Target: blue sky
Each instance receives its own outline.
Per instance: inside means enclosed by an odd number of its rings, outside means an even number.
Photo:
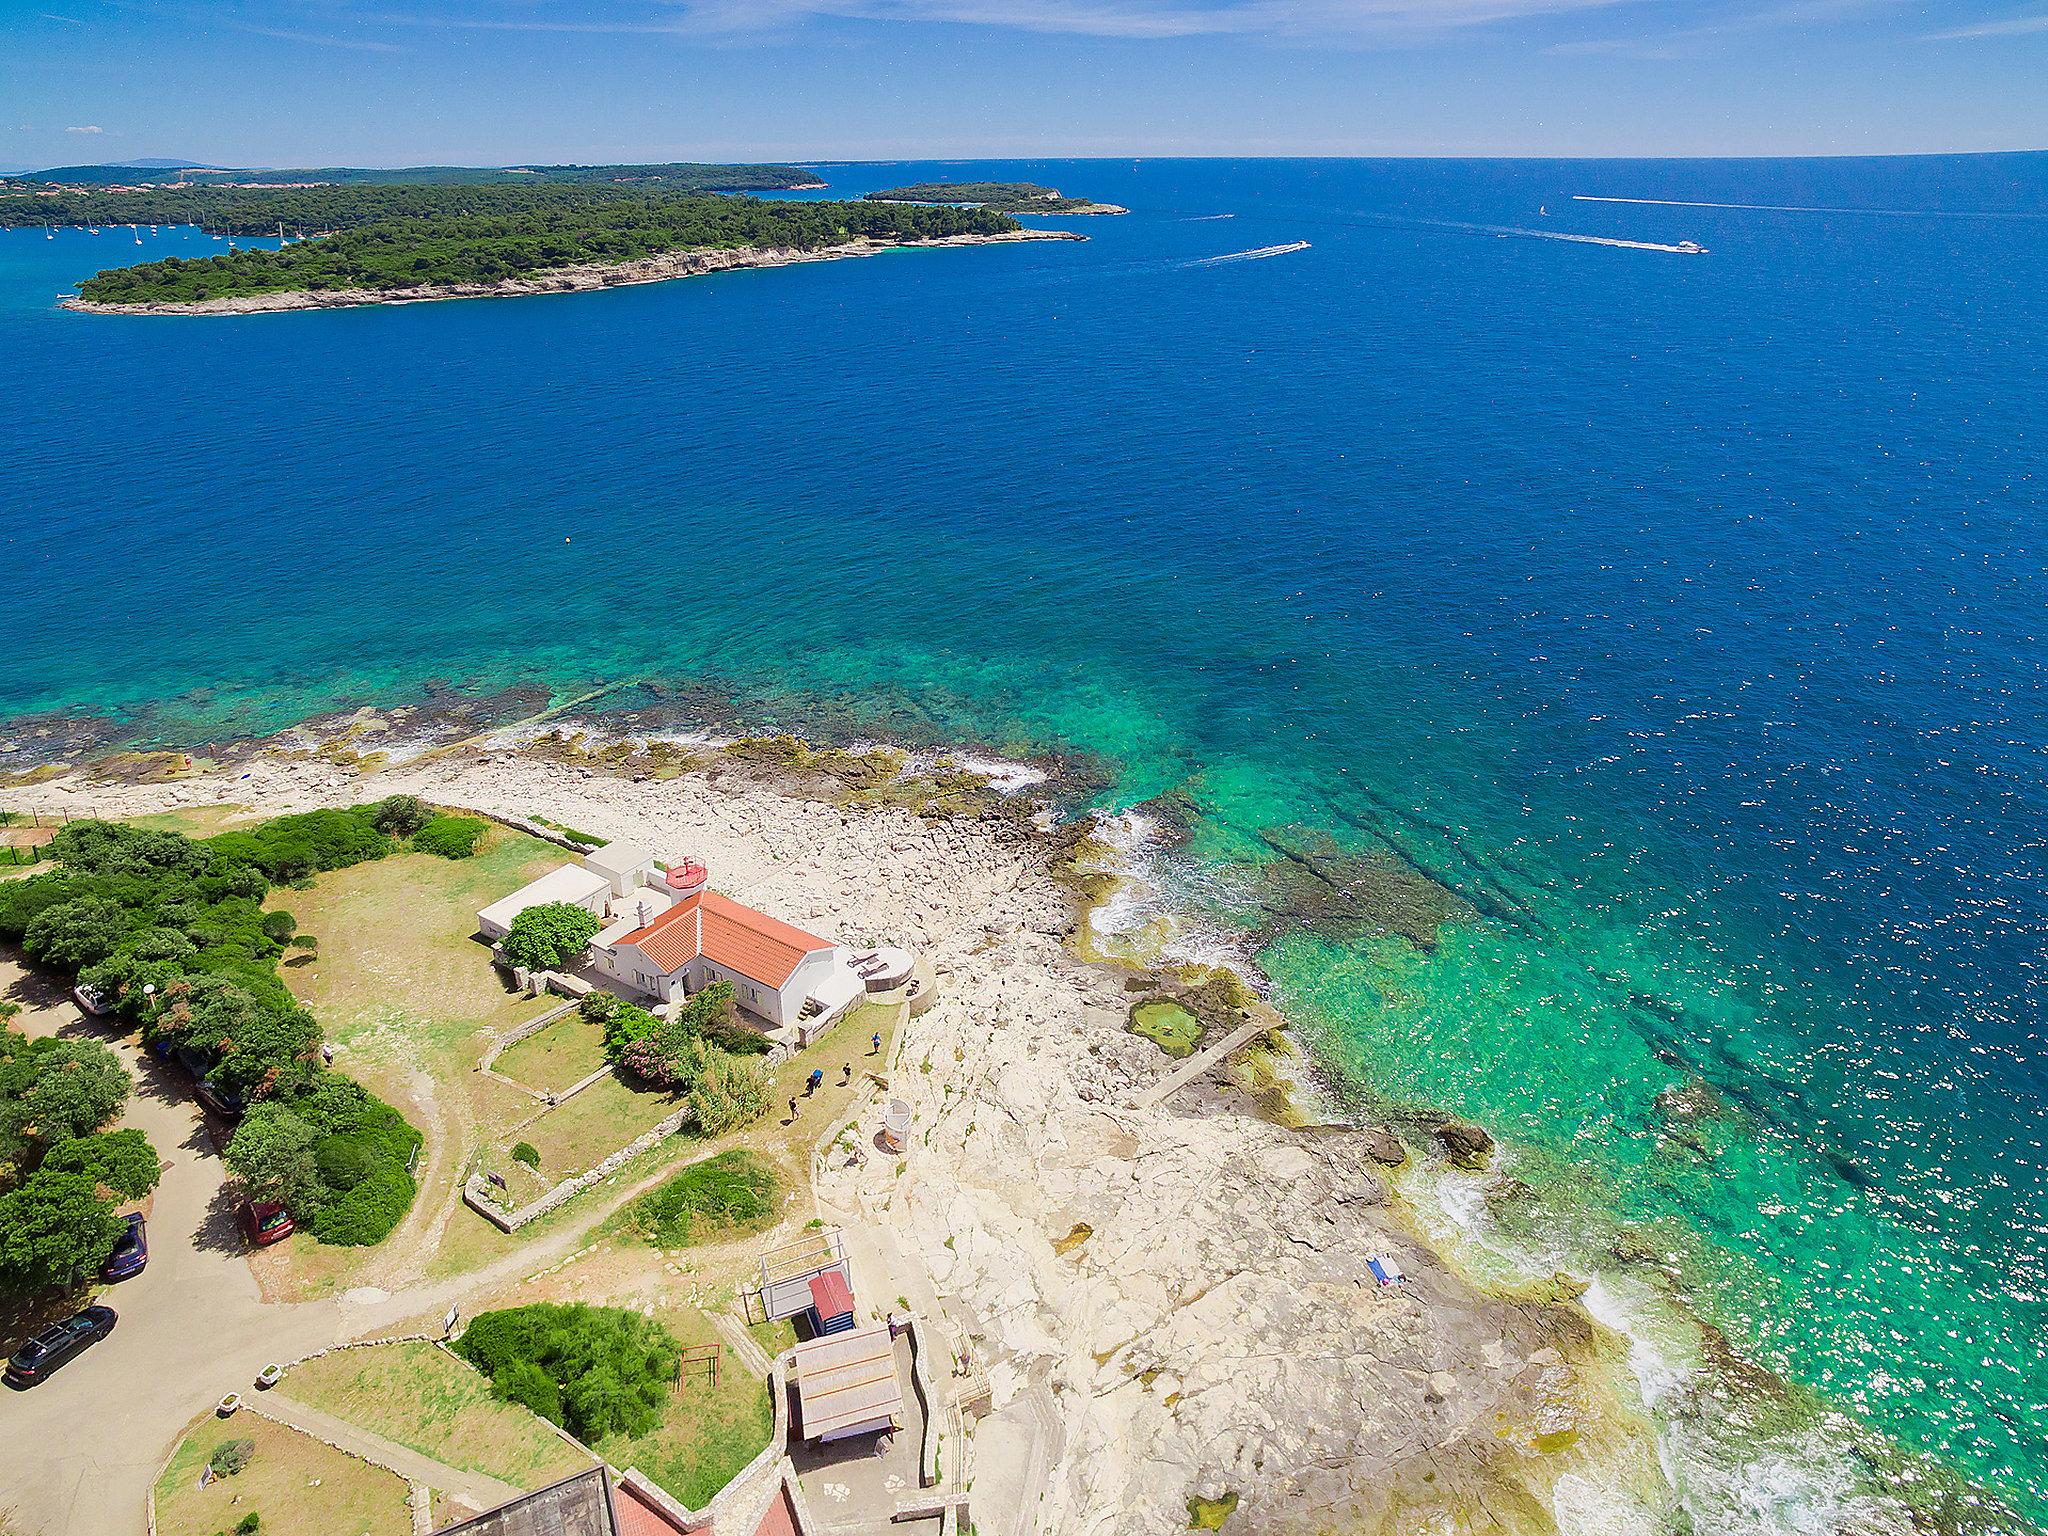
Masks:
[[[231,165],[1127,154],[1767,154],[2048,148],[2048,0],[1149,0],[0,0],[0,167],[175,156]]]

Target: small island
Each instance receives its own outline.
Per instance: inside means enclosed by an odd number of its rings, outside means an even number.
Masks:
[[[924,182],[864,194],[865,202],[970,206],[1011,215],[1111,215],[1128,213],[1127,207],[1064,196],[1058,189],[1027,182]]]
[[[199,201],[182,215],[221,237],[276,230],[287,236],[281,249],[241,249],[195,260],[177,257],[99,272],[65,306],[91,313],[222,314],[554,293],[665,280],[726,270],[863,256],[899,248],[1083,238],[1064,231],[1024,230],[1014,219],[992,209],[837,201],[765,201],[748,197],[654,191],[607,182],[522,186],[379,185],[278,189],[191,189],[176,196]],[[145,221],[155,199],[143,198],[122,211]],[[0,198],[0,221],[11,212]]]

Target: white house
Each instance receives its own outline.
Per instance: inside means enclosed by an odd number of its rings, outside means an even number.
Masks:
[[[856,976],[851,990],[840,986],[842,972],[852,975],[835,943],[763,914],[708,888],[701,865],[688,864],[671,871],[665,879],[612,904],[615,913],[639,897],[640,903],[594,939],[589,951],[592,968],[630,989],[667,1003],[719,981],[732,983],[739,1006],[779,1027],[838,1012],[861,990]]]
[[[478,932],[495,944],[506,936],[514,919],[529,907],[552,903],[564,903],[582,907],[602,918],[612,889],[609,877],[579,865],[569,864],[556,869],[481,910],[477,914]]]

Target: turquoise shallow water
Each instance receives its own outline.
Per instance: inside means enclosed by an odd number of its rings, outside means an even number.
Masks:
[[[1598,1256],[1629,1222],[1741,1350],[2038,1515],[2045,1506],[2043,912],[2042,518],[2048,461],[2048,159],[1907,162],[1542,163],[1174,162],[827,168],[837,191],[943,174],[1021,174],[1133,206],[1129,218],[1070,221],[1088,243],[914,253],[575,297],[203,321],[82,318],[51,307],[57,289],[137,249],[125,236],[0,234],[0,557],[10,578],[0,716],[113,714],[145,741],[270,729],[339,703],[629,679],[693,688],[679,708],[1099,758],[1121,806],[1167,796],[1181,897],[1256,953],[1288,1007],[1349,1082],[1486,1120],[1543,1197],[1523,1237]],[[1304,910],[1279,847],[1307,853],[1359,890],[1406,889],[1388,870],[1419,870],[1457,897],[1440,931],[1368,901]],[[1840,1507],[1796,1485],[1758,1501],[1726,1494],[1700,1528],[1825,1529]],[[1878,211],[1827,213],[1573,202],[1574,193]],[[1550,240],[1557,231],[1710,249],[1690,256]],[[1307,251],[1215,261],[1306,239]]]

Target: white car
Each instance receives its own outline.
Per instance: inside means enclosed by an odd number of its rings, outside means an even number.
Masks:
[[[88,1015],[94,1017],[104,1017],[112,1013],[116,1006],[116,1000],[97,990],[86,986],[77,986],[72,989],[72,997],[79,1008]]]

